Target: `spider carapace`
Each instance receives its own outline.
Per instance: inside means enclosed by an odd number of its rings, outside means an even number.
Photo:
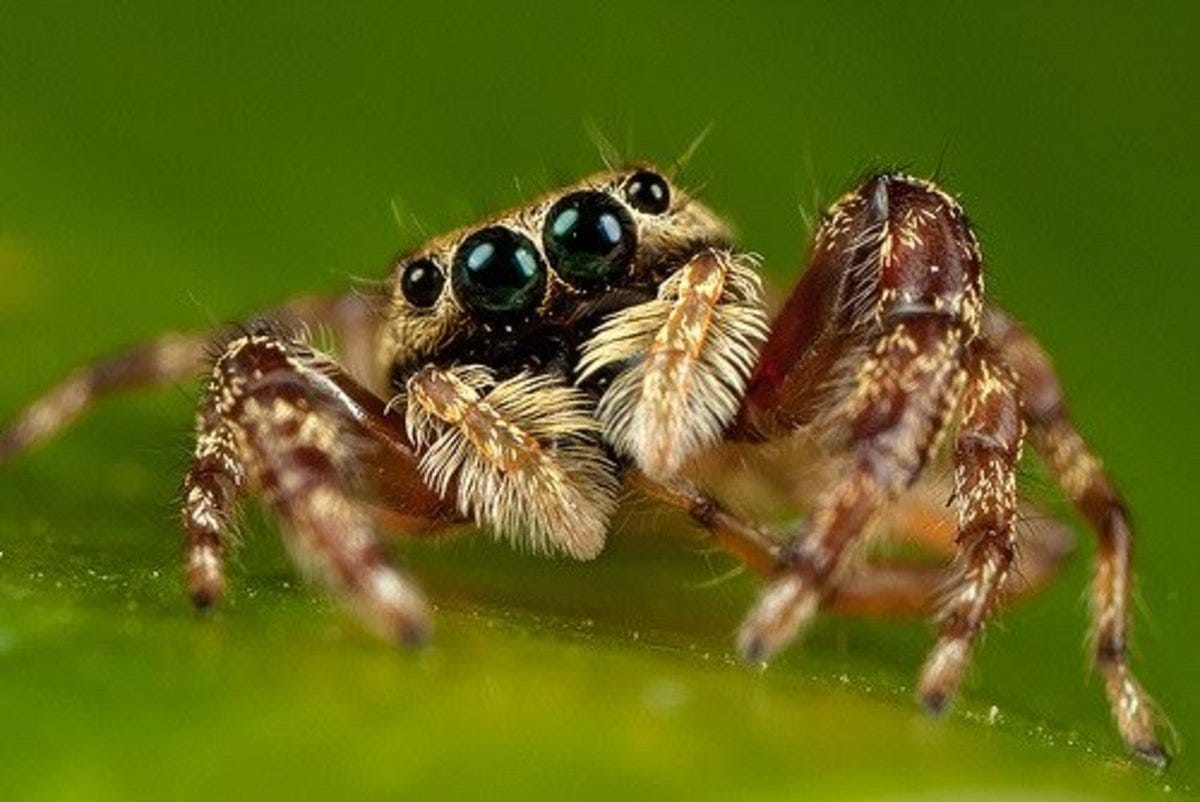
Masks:
[[[222,599],[230,517],[245,495],[256,492],[279,519],[287,547],[303,569],[346,601],[372,630],[405,643],[419,643],[429,632],[428,608],[413,579],[386,559],[375,532],[432,530],[472,523],[529,550],[586,559],[598,555],[623,486],[681,510],[766,580],[760,600],[738,632],[738,649],[757,663],[794,640],[823,608],[886,613],[933,611],[939,634],[918,679],[918,696],[930,711],[941,711],[957,690],[985,622],[1004,596],[1036,584],[1050,573],[1064,549],[1018,533],[1017,464],[1027,438],[1095,531],[1099,544],[1092,602],[1094,657],[1124,742],[1138,756],[1161,766],[1168,758],[1156,735],[1151,702],[1127,666],[1131,527],[1119,494],[1068,418],[1052,365],[1032,337],[983,297],[983,258],[959,203],[931,182],[896,173],[877,174],[840,198],[820,220],[802,278],[769,324],[756,259],[738,251],[720,218],[649,165],[599,174],[476,225],[433,240],[396,260],[387,279],[371,291],[288,303],[232,333],[169,336],[81,369],[23,412],[0,437],[0,461],[63,428],[97,398],[117,390],[208,376],[198,412],[196,450],[182,487],[186,582],[194,603],[204,608]],[[732,512],[711,494],[706,458],[727,443],[775,443],[803,438],[832,469],[795,531],[774,534]],[[855,547],[938,459],[952,464],[955,558],[943,572],[911,564],[861,560]],[[332,347],[319,350],[305,334],[316,329],[332,334]],[[1005,588],[1016,572],[1027,586]]]

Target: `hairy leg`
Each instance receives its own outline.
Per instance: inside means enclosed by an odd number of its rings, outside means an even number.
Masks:
[[[234,510],[247,491],[245,470],[233,432],[217,410],[215,394],[210,392],[203,401],[197,415],[197,436],[192,462],[184,478],[182,520],[184,535],[184,556],[185,580],[189,596],[197,609],[206,609],[224,598],[226,586],[224,566],[228,535]]]
[[[138,345],[78,369],[23,410],[9,427],[0,431],[0,464],[57,434],[75,421],[93,405],[108,396],[125,391],[169,385],[198,378],[210,356],[211,345],[216,335],[212,332],[165,335],[149,343]],[[301,299],[266,314],[266,318],[291,326],[297,325],[329,330],[339,340],[353,375],[363,380],[371,368],[370,353],[375,317],[368,300],[354,294],[333,298]]]
[[[1017,508],[1016,466],[1019,461],[1025,430],[1015,384],[1009,372],[976,346],[968,365],[969,376],[955,450],[955,485],[954,500],[958,513],[959,565],[939,614],[939,637],[920,675],[919,695],[928,710],[940,712],[955,693],[969,663],[972,646],[998,602],[1016,554],[1015,519]]]
[[[747,659],[759,660],[783,646],[808,624],[847,566],[849,554],[882,506],[910,487],[938,447],[962,390],[966,346],[977,333],[982,295],[980,255],[973,235],[957,203],[930,183],[899,175],[880,175],[843,197],[825,217],[813,243],[810,265],[777,319],[750,382],[735,434],[778,439],[803,426],[825,439],[842,458],[840,475],[818,499],[805,529],[784,553],[776,577],[740,631],[739,645]]]
[[[841,614],[899,618],[922,617],[936,611],[939,592],[948,578],[944,566],[880,559],[852,565],[823,601],[822,609]],[[626,481],[646,496],[685,513],[716,539],[718,544],[752,571],[766,578],[774,577],[786,545],[766,531],[734,513],[692,483],[682,479],[654,480],[634,471]],[[1002,601],[1016,601],[1044,587],[1060,570],[1074,543],[1068,528],[1058,521],[1042,520],[1025,534],[1014,570],[1019,581],[1007,583]],[[891,536],[931,547],[938,557],[954,548],[952,535],[947,549],[941,531],[954,529],[954,522],[940,510],[930,509],[926,503],[900,501],[884,513],[893,532]]]
[[[954,575],[941,565],[921,564],[878,558],[851,566],[824,603],[823,609],[846,614],[901,618],[926,616],[937,612],[948,582]],[[1018,513],[1016,525],[1020,544],[1007,580],[1001,589],[1001,604],[1016,602],[1031,596],[1049,584],[1061,571],[1074,546],[1074,539],[1068,526],[1025,504]],[[887,511],[885,524],[895,530],[889,535],[927,548],[936,556],[954,554],[956,523],[943,507],[933,509],[926,503],[902,498]]]
[[[983,334],[1016,374],[1032,442],[1064,490],[1090,524],[1099,539],[1092,593],[1092,638],[1095,665],[1102,678],[1122,738],[1136,754],[1156,765],[1165,765],[1169,756],[1156,736],[1153,703],[1128,666],[1127,650],[1129,637],[1132,572],[1132,529],[1126,506],[1110,477],[1077,431],[1066,410],[1063,394],[1050,360],[1034,338],[1001,311],[991,306],[984,315]]]
[[[821,411],[845,407],[839,400],[848,367],[861,360],[861,332],[877,331],[889,314],[893,320],[938,316],[960,323],[964,349],[980,336],[1015,373],[1031,441],[1099,536],[1099,547],[1092,603],[1095,655],[1122,737],[1135,753],[1159,766],[1168,758],[1155,734],[1152,703],[1129,669],[1126,654],[1129,611],[1131,530],[1126,510],[1114,486],[1067,417],[1058,383],[1042,350],[1001,312],[982,306],[981,259],[975,239],[957,205],[928,182],[883,175],[847,195],[825,216],[814,243],[810,266],[775,322],[751,380],[732,436],[775,439],[799,427],[821,428],[831,421]],[[784,567],[742,635],[748,652],[756,656],[764,634],[780,643],[812,614],[814,590]],[[873,495],[854,490],[862,480],[849,471],[825,497],[812,521],[817,552],[837,558],[840,552],[827,546],[854,542],[849,532],[859,523],[850,514],[838,515],[847,497]],[[927,439],[882,437],[883,453],[911,455],[914,448],[937,445],[937,432]],[[876,424],[902,419],[908,407],[903,393],[875,407]],[[871,441],[852,428],[844,441],[850,453]],[[858,501],[859,519],[868,519]],[[821,563],[807,555],[800,562]],[[923,354],[914,363],[929,362]]]
[[[209,335],[166,335],[150,343],[135,347],[77,370],[24,409],[9,427],[0,432],[0,464],[51,437],[72,423],[98,400],[108,395],[125,390],[163,385],[195,378],[204,362]]]
[[[627,479],[628,483],[647,496],[688,514],[698,525],[712,534],[723,548],[752,570],[763,576],[770,576],[778,564],[784,545],[767,533],[730,512],[716,500],[685,479],[657,480],[634,470]]]
[[[219,599],[224,587],[222,560],[231,509],[248,490],[256,490],[279,517],[289,550],[304,569],[350,603],[367,625],[384,636],[407,643],[419,642],[428,630],[428,610],[412,582],[388,562],[373,533],[370,512],[359,498],[377,484],[404,489],[403,513],[428,520],[448,515],[443,501],[420,480],[416,457],[404,438],[400,419],[387,416],[383,402],[370,394],[327,359],[306,346],[265,331],[232,339],[216,362],[198,421],[196,458],[185,479],[183,516],[186,538],[188,584],[193,600],[202,607]]]

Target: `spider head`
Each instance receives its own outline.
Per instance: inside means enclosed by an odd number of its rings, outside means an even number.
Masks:
[[[645,164],[627,169],[598,174],[468,228],[440,237],[397,259],[388,284],[388,317],[379,354],[395,377],[432,361],[477,361],[494,365],[510,356],[537,360],[540,352],[558,347],[561,342],[576,342],[604,316],[654,297],[659,286],[695,252],[728,246],[729,231],[712,212],[671,183],[661,172]]]

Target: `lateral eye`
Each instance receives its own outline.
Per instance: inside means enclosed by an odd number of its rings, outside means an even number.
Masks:
[[[632,207],[643,213],[657,215],[666,212],[670,205],[670,190],[666,179],[651,170],[639,170],[630,176],[625,182],[624,189],[626,198]]]
[[[440,296],[445,282],[444,273],[432,259],[422,258],[408,264],[401,275],[401,290],[406,300],[417,308],[428,308],[433,306]]]
[[[544,294],[546,282],[546,268],[533,243],[526,237],[502,226],[492,226],[473,233],[462,242],[455,255],[451,271],[451,279],[456,295],[463,304],[473,311],[503,317],[517,316],[537,306]]]
[[[618,202],[607,194],[593,191],[571,193],[557,201],[547,214],[543,231],[544,248],[555,270],[574,286],[586,289],[600,287],[626,272],[633,260],[636,249],[636,235],[634,223],[628,211]]]

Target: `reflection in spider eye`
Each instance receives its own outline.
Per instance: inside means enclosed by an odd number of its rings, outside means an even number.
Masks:
[[[474,311],[502,316],[512,316],[528,311],[539,303],[544,293],[546,281],[546,269],[533,243],[523,236],[502,226],[492,226],[473,233],[458,247],[452,267],[452,281],[455,292],[462,303]]]
[[[543,236],[545,250],[556,270],[573,285],[583,288],[599,287],[625,272],[633,260],[636,246],[635,224],[623,206],[606,194],[598,192],[577,192],[560,199],[551,209],[546,218]]]
[[[625,185],[625,195],[631,206],[641,212],[648,214],[661,214],[669,209],[670,201],[670,191],[666,180],[655,172],[648,170],[640,170],[628,178]]]
[[[434,305],[441,294],[445,279],[442,271],[431,259],[423,258],[415,261],[406,266],[401,277],[401,290],[406,300],[414,306],[420,308],[428,308]]]

